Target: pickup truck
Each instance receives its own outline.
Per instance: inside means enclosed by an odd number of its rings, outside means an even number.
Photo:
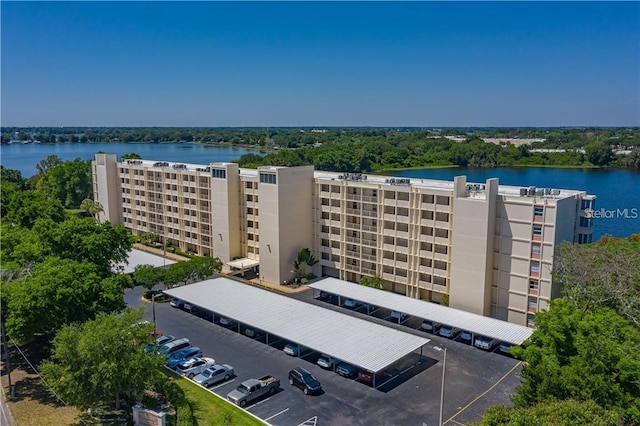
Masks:
[[[265,376],[258,379],[249,379],[243,382],[234,390],[227,395],[227,399],[240,407],[244,407],[249,402],[268,393],[273,395],[280,386],[280,380],[277,379],[271,376]]]

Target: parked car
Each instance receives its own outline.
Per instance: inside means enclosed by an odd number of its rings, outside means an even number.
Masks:
[[[299,345],[293,343],[289,343],[283,348],[283,352],[291,356],[299,356],[301,352],[300,347]]]
[[[475,340],[474,345],[475,346],[481,349],[487,350],[491,350],[495,345],[496,344],[496,340],[485,336],[476,336]]]
[[[164,345],[170,342],[175,340],[175,337],[170,335],[160,335],[160,337],[157,337],[155,342],[150,344],[146,345],[144,349],[145,352],[151,352]]]
[[[357,371],[355,367],[349,364],[345,363],[339,363],[336,369],[336,372],[340,375],[344,377],[351,378],[355,377]]]
[[[439,335],[443,337],[450,338],[450,339],[456,337],[457,335],[460,331],[459,329],[451,326],[446,325],[442,325],[439,332]]]
[[[332,369],[334,365],[334,359],[328,355],[324,354],[323,354],[318,358],[317,363],[318,365],[326,369]]]
[[[193,381],[206,387],[210,386],[219,382],[229,380],[234,374],[234,368],[231,366],[226,364],[220,365],[216,364],[205,369],[199,374],[194,377]]]
[[[244,407],[249,402],[268,393],[273,395],[280,386],[280,381],[272,376],[265,376],[258,379],[250,379],[245,381],[234,390],[228,393],[227,399],[239,406]]]
[[[168,368],[174,369],[180,364],[191,358],[198,357],[202,357],[202,351],[197,347],[192,346],[175,352],[171,355],[169,357],[166,364]]]
[[[219,322],[219,324],[225,327],[230,327],[234,325],[235,325],[235,321],[229,318],[225,317],[220,317]]]
[[[331,293],[326,293],[328,292],[321,291],[320,294],[320,298],[328,301],[332,301],[335,297],[335,295]]]
[[[194,304],[186,303],[187,302],[183,303],[182,309],[183,309],[191,313],[196,313],[198,310],[197,306],[193,305]]]
[[[176,368],[176,372],[190,379],[201,373],[205,369],[214,365],[215,365],[215,361],[213,358],[203,357],[198,358],[192,358],[180,364]]]
[[[421,325],[420,328],[425,331],[432,333],[438,333],[441,327],[441,324],[430,320],[424,320]]]
[[[250,328],[246,328],[245,331],[245,335],[251,338],[255,338],[254,339],[262,337],[264,334],[265,333],[259,330]]]
[[[176,308],[181,308],[184,306],[184,302],[182,300],[178,299],[172,299],[169,304],[173,307]]]
[[[189,339],[185,338],[180,338],[182,339],[177,339],[160,346],[157,352],[160,355],[167,357],[175,352],[191,346]]]
[[[511,348],[513,345],[506,343],[505,344],[504,342],[499,345],[499,351],[503,353],[511,355]]]
[[[372,384],[374,376],[375,376],[376,380],[376,384],[378,384],[381,382],[379,380],[384,377],[384,371],[379,371],[376,373],[373,372],[368,370],[361,370],[358,374],[358,379],[363,382],[370,384]]]
[[[403,321],[405,318],[406,320],[406,314],[398,311],[392,311],[391,314],[391,318],[395,320],[396,321]]]
[[[308,371],[300,367],[296,367],[289,372],[289,383],[301,389],[305,395],[312,394],[319,394],[322,392],[322,388],[320,382]]]
[[[344,307],[351,309],[356,309],[360,304],[356,301],[352,299],[346,299],[344,303]]]
[[[472,339],[472,333],[468,331],[464,330],[462,330],[460,334],[460,339],[465,341],[469,341],[469,343]]]

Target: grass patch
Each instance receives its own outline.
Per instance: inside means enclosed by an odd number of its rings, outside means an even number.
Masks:
[[[198,425],[241,425],[245,426],[258,425],[262,426],[264,423],[251,416],[247,413],[208,391],[196,384],[184,378],[179,378],[176,374],[171,374],[172,380],[173,378],[183,391],[192,408],[194,416]]]

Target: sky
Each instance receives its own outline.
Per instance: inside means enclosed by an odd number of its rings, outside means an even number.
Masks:
[[[376,126],[456,127],[500,126],[640,126],[640,2],[29,2],[1,1],[1,125],[6,126]]]

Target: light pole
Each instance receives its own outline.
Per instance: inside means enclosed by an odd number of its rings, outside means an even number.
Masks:
[[[443,426],[443,410],[444,398],[445,380],[446,364],[446,360],[447,348],[442,348],[434,345],[434,349],[440,352],[444,352],[443,358],[442,377],[441,390],[440,403],[439,422],[439,426]]]
[[[152,295],[152,312],[153,320],[154,330],[153,334],[154,338],[157,338],[156,334],[157,332],[156,322],[155,303],[155,298],[162,293],[157,293]]]

